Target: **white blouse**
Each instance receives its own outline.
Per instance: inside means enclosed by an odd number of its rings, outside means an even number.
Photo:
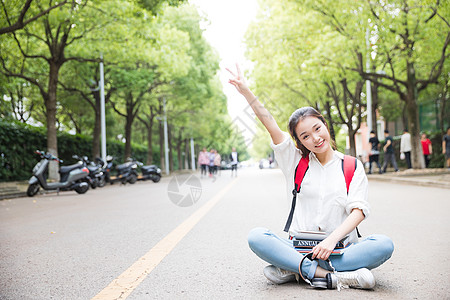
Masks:
[[[323,167],[316,157],[314,153],[310,153],[310,157],[309,167],[303,179],[300,192],[297,196],[297,200],[293,218],[289,233],[290,235],[294,235],[301,230],[322,231],[329,233],[333,232],[348,216],[354,208],[358,208],[362,210],[367,219],[370,212],[368,200],[368,183],[363,164],[357,159],[357,167],[350,185],[348,195],[342,168],[342,162],[344,155],[338,151],[334,151],[334,157]],[[297,149],[293,141],[286,132],[284,142],[277,145],[271,143],[271,146],[275,153],[275,158],[286,179],[287,196],[289,200],[289,208],[292,201],[292,191],[294,188],[294,173],[299,161],[301,157],[301,151]],[[356,230],[350,233],[350,242],[358,242]],[[289,211],[286,211],[286,219],[287,219]]]

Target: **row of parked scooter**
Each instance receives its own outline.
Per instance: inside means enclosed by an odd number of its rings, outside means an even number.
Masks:
[[[156,183],[160,181],[161,177],[161,170],[155,165],[148,165],[144,166],[141,162],[131,159],[123,164],[114,165],[114,157],[110,156],[106,156],[106,162],[96,157],[94,161],[90,161],[87,156],[81,156],[73,155],[73,157],[79,161],[75,164],[66,166],[61,166],[59,170],[60,178],[60,182],[47,182],[47,173],[50,161],[55,161],[63,163],[61,159],[43,151],[37,150],[34,152],[40,156],[40,160],[33,169],[33,174],[29,181],[29,185],[27,191],[27,195],[31,197],[38,193],[39,189],[62,191],[74,190],[80,194],[84,194],[91,188],[103,187],[107,183],[113,184],[117,182],[124,184],[128,183],[133,184],[140,180],[151,180]]]

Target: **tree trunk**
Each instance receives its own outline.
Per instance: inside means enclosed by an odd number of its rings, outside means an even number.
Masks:
[[[190,169],[189,160],[190,154],[189,139],[185,139],[185,162],[184,166],[185,164],[185,169],[189,170]]]
[[[180,170],[184,169],[183,164],[182,143],[183,143],[182,136],[182,130],[180,129],[178,133],[178,137],[176,140],[176,144],[175,146],[177,151],[178,169],[179,170]]]
[[[182,145],[181,141],[178,141],[178,142],[176,146],[177,150],[178,166],[178,170],[182,170],[183,168],[183,163],[182,150],[181,152]]]
[[[402,120],[402,124],[403,126],[402,130],[407,129],[405,128],[409,128],[408,123],[407,108],[406,110],[407,106],[406,101],[403,106],[402,117],[401,115]]]
[[[418,99],[417,84],[416,80],[414,64],[407,61],[407,68],[408,86],[406,98],[405,100],[408,119],[408,125],[411,136],[412,151],[411,152],[411,161],[413,169],[421,169],[425,168],[425,164],[420,138],[420,128],[418,108],[417,103]]]
[[[372,108],[371,106],[372,112],[372,129],[377,137],[378,137],[377,115],[377,110],[379,101],[378,94],[378,84],[375,80],[375,82],[372,82]]]
[[[348,129],[349,145],[350,143],[349,155],[356,157],[356,150],[355,135],[357,131],[353,129],[353,126],[350,121],[350,124],[347,124]]]
[[[167,125],[168,129],[168,144],[169,150],[168,148],[169,158],[169,169],[171,173],[174,169],[173,153],[172,148],[172,134],[171,125],[170,127],[168,123]]]
[[[48,87],[48,98],[44,100],[46,108],[47,134],[47,151],[58,158],[57,135],[56,123],[57,101],[57,90],[58,76],[60,65],[54,63],[50,63],[50,69]],[[59,181],[59,165],[57,161],[51,161],[49,165],[49,179]]]
[[[446,116],[446,106],[447,98],[449,94],[449,87],[448,83],[450,79],[447,72],[444,76],[444,86],[443,86],[438,100],[439,114],[439,128],[441,132],[446,132],[445,121],[446,120],[450,120],[450,116]]]
[[[126,116],[125,133],[125,137],[126,141],[125,146],[124,161],[128,160],[126,159],[131,157],[131,143],[132,133],[133,113],[133,108],[132,104],[133,98],[132,94],[130,93],[127,100],[126,109]]]
[[[150,120],[150,124],[148,124],[147,129],[147,141],[148,145],[147,154],[147,159],[146,163],[148,164],[152,164],[153,162],[153,150],[152,146],[153,134],[153,116]]]
[[[101,103],[100,94],[97,90],[92,93],[93,94],[95,101],[95,112],[94,110],[95,116],[94,129],[93,133],[92,150],[93,159],[97,158],[95,157],[100,157],[100,146],[101,124]]]
[[[329,128],[330,134],[331,137],[334,142],[335,140],[335,134],[332,117],[331,116],[331,107],[329,101],[326,101],[325,104],[325,108],[327,113],[326,115]]]

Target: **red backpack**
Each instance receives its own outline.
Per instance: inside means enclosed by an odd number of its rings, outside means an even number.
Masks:
[[[300,191],[302,181],[309,167],[309,156],[305,157],[302,157],[299,162],[294,173],[294,182],[295,186],[292,192],[293,196],[291,208],[284,230],[287,233],[292,222],[293,215],[295,208],[297,195]],[[347,195],[348,193],[350,184],[357,166],[357,159],[353,157],[345,154],[342,163],[342,169],[344,174],[346,185],[347,191]],[[358,231],[358,237],[360,236]]]

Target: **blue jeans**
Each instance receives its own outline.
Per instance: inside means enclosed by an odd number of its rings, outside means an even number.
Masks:
[[[387,236],[376,234],[367,237],[358,243],[349,246],[342,255],[334,255],[330,256],[330,260],[336,271],[350,271],[362,268],[372,269],[378,267],[390,258],[394,249],[393,241]],[[255,254],[265,261],[279,268],[293,272],[299,273],[299,265],[303,255],[296,251],[291,240],[284,238],[280,238],[269,230],[264,228],[255,228],[248,234],[248,242],[251,249]],[[325,269],[330,270],[329,264],[321,260],[310,261],[309,259],[304,259],[301,270],[303,276],[312,279],[316,271],[318,265]]]

